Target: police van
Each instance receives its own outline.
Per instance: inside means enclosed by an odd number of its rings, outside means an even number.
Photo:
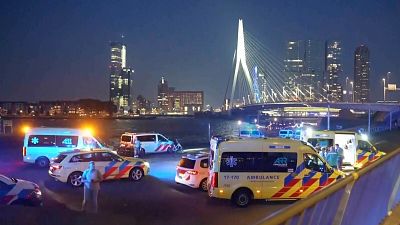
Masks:
[[[299,141],[288,139],[279,138],[257,139],[226,139],[219,137],[214,137],[210,142],[210,156],[208,186],[208,192],[210,197],[226,199],[231,199],[233,203],[240,207],[246,207],[252,199],[283,200],[291,200],[304,198],[311,194],[329,185],[334,182],[344,174],[339,171],[335,170],[326,163],[311,146]]]
[[[171,152],[175,151],[174,146],[174,142],[170,140],[161,134],[157,133],[132,133],[126,132],[121,135],[120,143],[120,147],[118,150],[118,155],[129,156],[133,156],[134,145],[136,140],[139,140],[140,144],[141,152],[140,150],[139,155],[143,156],[148,153],[156,153]]]
[[[23,161],[27,163],[34,163],[40,167],[47,167],[52,159],[57,157],[61,151],[62,152],[77,149],[100,149],[111,150],[91,135],[90,132],[82,129],[62,128],[33,128],[26,131],[24,139],[23,150]]]
[[[304,134],[303,140],[310,143],[315,147],[321,148],[327,148],[336,144],[343,149],[344,156],[343,163],[343,167],[346,169],[357,169],[362,167],[382,157],[385,153],[377,150],[368,140],[368,136],[365,134],[360,134],[356,132],[348,131],[330,131],[326,130],[322,131],[317,131],[309,130]]]

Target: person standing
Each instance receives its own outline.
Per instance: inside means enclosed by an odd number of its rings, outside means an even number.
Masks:
[[[337,144],[335,144],[335,151],[337,154],[338,155],[337,160],[337,166],[338,170],[341,170],[342,168],[344,156],[344,152],[342,148]]]
[[[141,149],[141,143],[137,137],[135,138],[134,147],[134,157],[139,157],[139,156]]]
[[[100,183],[102,180],[102,176],[100,172],[100,171],[95,168],[95,164],[92,160],[89,163],[89,168],[84,171],[82,177],[82,181],[84,184],[84,198],[82,204],[82,211],[89,212],[97,213],[98,209],[98,193],[100,189]]]
[[[328,147],[328,152],[326,154],[326,160],[330,166],[334,167],[335,169],[337,166],[337,160],[338,162],[337,157],[338,159],[337,154],[337,152],[335,152],[332,146],[330,147]]]

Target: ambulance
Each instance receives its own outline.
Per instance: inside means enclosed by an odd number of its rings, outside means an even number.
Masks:
[[[349,170],[358,169],[382,157],[385,153],[377,150],[368,140],[368,136],[365,134],[360,134],[356,132],[346,131],[327,131],[329,130],[319,131],[307,130],[303,138],[304,141],[309,142],[312,146],[320,148],[327,148],[336,144],[343,149],[344,156],[343,163],[343,170]]]
[[[67,128],[53,128],[50,127],[46,128],[37,128],[27,129],[25,134],[22,152],[24,163],[33,163],[40,167],[48,167],[50,161],[58,156],[60,152],[62,152],[77,149],[84,149],[88,150],[96,148],[96,149],[113,150],[102,143],[101,143],[95,138],[91,134],[90,130]]]
[[[209,196],[215,198],[230,199],[235,204],[240,207],[245,207],[254,199],[281,200],[295,200],[303,198],[331,184],[344,175],[343,173],[334,169],[322,158],[318,154],[315,149],[303,142],[284,138],[242,139],[238,138],[234,139],[227,139],[219,137],[213,137],[210,142],[210,151],[208,189]]]

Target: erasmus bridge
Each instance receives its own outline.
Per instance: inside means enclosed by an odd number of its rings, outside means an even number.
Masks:
[[[232,63],[233,67],[233,72],[228,82],[225,94],[225,101],[224,105],[226,110],[245,109],[259,110],[267,108],[280,108],[288,106],[311,107],[330,107],[340,109],[348,109],[375,112],[389,112],[391,113],[400,111],[400,104],[396,103],[365,103],[343,102],[333,96],[332,90],[329,90],[330,84],[319,85],[318,90],[313,88],[313,85],[306,82],[293,83],[293,75],[285,67],[283,60],[278,59],[267,46],[262,43],[253,35],[244,29],[243,20],[239,18],[237,38],[237,44]]]

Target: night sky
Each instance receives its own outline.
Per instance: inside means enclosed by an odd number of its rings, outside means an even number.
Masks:
[[[371,52],[372,101],[382,99],[382,77],[388,70],[392,72],[391,80],[400,84],[400,1],[373,1],[369,0],[351,1],[248,1],[190,1],[186,0],[178,1],[74,1],[10,1],[0,2],[0,101],[28,101],[91,98],[108,100],[110,51],[109,46],[110,41],[120,41],[123,33],[127,49],[127,64],[134,69],[134,95],[142,94],[155,101],[157,84],[161,76],[165,76],[171,86],[175,86],[179,90],[205,90],[205,103],[216,106],[222,104],[227,82],[232,73],[232,58],[236,45],[237,23],[239,18],[243,18],[245,29],[271,50],[279,60],[283,60],[286,41],[300,39],[336,39],[342,41],[344,71],[342,80],[346,76],[353,77],[353,52],[358,44],[367,44]]]

